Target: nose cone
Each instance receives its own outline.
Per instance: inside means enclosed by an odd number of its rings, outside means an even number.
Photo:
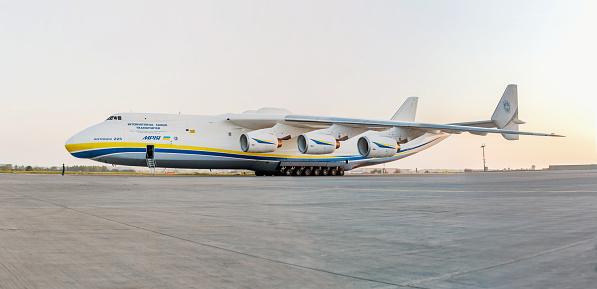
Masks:
[[[65,146],[71,145],[76,143],[76,135],[74,135],[68,139],[65,144]]]
[[[83,130],[74,135],[68,139],[65,143],[65,147],[68,152],[72,155],[78,158],[89,158],[85,155],[84,151],[94,148],[92,147],[94,146],[89,144],[93,142],[93,137],[96,133],[97,128],[96,130],[95,126]]]
[[[108,123],[104,122],[82,130],[73,136],[66,141],[65,146],[66,150],[72,155],[78,158],[92,159],[98,156],[96,150],[108,147],[112,147],[114,140],[118,139],[118,140],[122,141],[123,137],[119,136],[122,134],[122,128],[120,122],[112,122]]]
[[[65,145],[66,150],[72,155],[75,156],[73,152],[77,150],[76,147],[77,141],[76,143],[77,135],[81,134],[79,133],[78,133],[69,138],[66,142]]]

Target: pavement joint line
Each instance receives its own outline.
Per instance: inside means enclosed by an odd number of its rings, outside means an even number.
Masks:
[[[17,194],[27,198],[33,199],[42,202],[83,214],[98,218],[112,222],[144,231],[180,240],[215,249],[245,256],[279,264],[328,274],[342,277],[371,282],[404,288],[413,286],[407,285],[403,285],[395,283],[384,281],[350,275],[306,266],[273,259],[230,249],[184,238],[169,234],[123,222],[98,215],[73,208],[61,204],[35,197],[10,190],[11,189],[2,188],[2,190]]]
[[[418,284],[433,281],[444,279],[447,279],[463,275],[479,272],[491,269],[498,267],[515,263],[546,255],[567,249],[589,243],[597,240],[597,238],[589,239],[577,242],[549,250],[526,256],[521,258],[515,259],[509,261],[481,268],[469,270],[461,272],[456,272],[448,274],[441,276],[428,278],[410,282],[401,284],[403,286],[411,287]]]
[[[407,288],[422,289],[428,289],[430,288],[417,286],[411,285],[406,285]]]

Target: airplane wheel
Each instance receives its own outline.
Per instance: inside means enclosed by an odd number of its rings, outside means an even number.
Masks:
[[[296,176],[301,176],[303,172],[302,169],[296,169],[294,173],[295,173]]]
[[[332,168],[331,170],[330,168],[330,175],[332,176],[336,176],[338,172],[336,168]]]
[[[317,176],[321,175],[321,169],[319,168],[315,168],[313,171],[313,175],[316,176]]]
[[[287,176],[291,176],[293,173],[293,169],[289,168],[291,169],[286,169],[284,172],[285,175]]]
[[[338,174],[339,176],[343,176],[345,174],[345,170],[343,168],[339,168],[338,170]]]
[[[327,168],[323,168],[322,171],[322,175],[324,176],[328,176],[329,174],[329,169]]]
[[[308,176],[310,176],[312,171],[310,168],[305,168],[303,171],[303,175]]]
[[[255,171],[255,175],[258,176],[265,176],[265,173],[261,171]]]

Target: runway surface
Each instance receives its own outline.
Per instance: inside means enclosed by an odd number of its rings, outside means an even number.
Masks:
[[[36,175],[0,174],[0,288],[595,288],[597,281],[597,171],[528,172],[337,177],[243,177]]]

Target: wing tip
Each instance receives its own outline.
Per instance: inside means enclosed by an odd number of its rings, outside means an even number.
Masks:
[[[563,135],[559,135],[552,133],[548,136],[555,137],[567,137]]]

